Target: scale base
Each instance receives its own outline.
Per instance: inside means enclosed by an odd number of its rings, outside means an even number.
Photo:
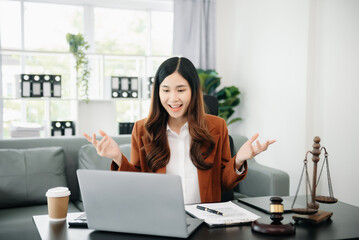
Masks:
[[[333,214],[333,212],[330,212],[318,210],[319,211],[315,214],[311,215],[293,215],[292,217],[295,221],[296,223],[300,221],[313,223],[314,224],[318,224],[326,220],[330,219]]]

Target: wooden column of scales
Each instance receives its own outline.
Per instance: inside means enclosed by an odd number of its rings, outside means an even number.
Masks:
[[[293,218],[296,222],[302,221],[309,222],[316,224],[329,219],[333,214],[333,212],[330,212],[319,210],[319,203],[330,204],[336,203],[338,200],[334,198],[331,181],[328,162],[328,154],[325,148],[320,146],[320,137],[314,137],[313,151],[308,151],[305,158],[304,163],[303,169],[298,187],[292,206],[292,211],[298,215],[294,215]],[[308,187],[311,193],[311,202],[308,202],[308,193],[306,196],[307,202],[307,208],[293,208],[294,204],[296,200],[302,179],[304,171],[306,176],[306,194],[307,193]],[[327,171],[327,177],[330,196],[316,196],[316,190],[324,165],[326,163]],[[311,189],[310,185],[307,168],[307,157],[309,153],[312,154],[313,168],[313,183]],[[317,180],[317,165],[320,159],[320,155],[323,149],[325,153],[325,157],[319,178]]]

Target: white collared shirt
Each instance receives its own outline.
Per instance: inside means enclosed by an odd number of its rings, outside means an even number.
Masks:
[[[166,173],[171,174],[178,175],[181,177],[184,199],[184,204],[201,203],[200,195],[197,169],[194,165],[190,157],[190,147],[191,139],[188,128],[188,122],[182,126],[179,134],[171,130],[167,124],[167,133],[168,141],[170,149],[170,160],[166,167]]]
[[[167,123],[167,135],[170,151],[170,160],[166,167],[166,173],[169,174],[179,175],[181,177],[184,199],[184,203],[187,204],[200,203],[201,201],[200,196],[198,176],[197,168],[194,165],[190,157],[190,151],[191,137],[189,133],[188,126],[188,122],[181,127],[179,134],[171,130]],[[242,164],[240,170],[235,169],[235,172],[239,175],[243,173],[245,169]]]

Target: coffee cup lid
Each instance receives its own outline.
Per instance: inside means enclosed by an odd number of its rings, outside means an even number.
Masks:
[[[52,188],[47,191],[46,194],[47,197],[62,197],[69,196],[70,194],[70,192],[68,188],[66,187],[54,187],[56,188]]]

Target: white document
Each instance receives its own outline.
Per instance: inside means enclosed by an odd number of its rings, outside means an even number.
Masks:
[[[55,130],[54,132],[54,136],[62,136],[62,134],[61,130],[56,130],[58,131]]]
[[[65,128],[64,131],[64,136],[72,136],[73,134],[73,129],[71,128]]]
[[[113,77],[112,80],[112,89],[114,90],[118,90],[119,88],[119,78],[117,77]]]
[[[131,80],[131,90],[138,90],[138,80],[134,78],[132,79]]]
[[[39,83],[32,83],[33,91],[34,92],[32,92],[34,96],[41,96],[41,84]]]
[[[46,97],[51,97],[51,86],[50,82],[44,82],[43,85],[43,96]]]
[[[22,82],[22,96],[25,97],[30,97],[30,82]]]
[[[261,217],[241,207],[230,201],[229,202],[213,203],[196,204],[192,205],[185,205],[185,209],[187,213],[199,219],[203,219],[208,226],[211,227],[234,225],[245,223],[249,223],[256,220]],[[213,213],[197,209],[197,206],[200,206],[215,210],[224,214],[222,215],[224,216]]]
[[[125,78],[121,79],[121,90],[129,90],[129,79],[128,78]]]
[[[54,84],[53,87],[53,92],[54,90],[53,95],[55,97],[61,97],[61,84]]]

